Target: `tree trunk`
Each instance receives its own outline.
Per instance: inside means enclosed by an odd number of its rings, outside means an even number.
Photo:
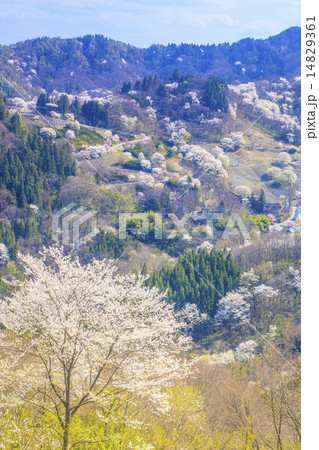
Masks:
[[[69,399],[69,395],[67,391],[67,402],[65,406],[65,417],[63,433],[63,445],[62,449],[65,450],[69,450],[69,437],[71,418],[70,408]]]
[[[68,414],[66,414],[65,427],[64,426],[63,437],[63,444],[62,449],[64,450],[68,450],[69,448],[69,437],[70,419],[70,415]]]
[[[65,428],[63,435],[63,445],[62,449],[64,450],[68,450],[69,448],[69,429],[67,428]]]

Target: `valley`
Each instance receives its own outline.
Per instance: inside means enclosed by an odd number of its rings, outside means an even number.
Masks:
[[[20,436],[30,436],[31,448],[72,448],[175,449],[300,448],[300,235],[301,223],[300,28],[294,27],[265,40],[244,39],[236,43],[214,45],[172,44],[141,49],[96,35],[70,39],[39,38],[0,48],[0,309],[8,319],[4,328],[12,330],[12,351],[22,352],[29,341],[35,350],[25,358],[31,365],[40,354],[42,378],[50,381],[34,393],[37,404],[31,416],[25,408],[33,394],[33,374],[23,375],[24,363],[17,362],[16,391],[27,392],[13,413],[9,403],[3,416],[16,415],[17,425],[5,425],[3,433],[11,448],[22,448],[14,431],[21,418],[26,417]],[[41,428],[45,436],[38,446],[33,419]],[[20,320],[13,314],[6,299],[11,298]],[[67,375],[74,380],[74,391],[65,383]],[[48,336],[39,347],[34,336]],[[7,361],[2,358],[3,372],[7,377]],[[86,341],[94,351],[85,353]],[[30,388],[24,388],[24,377],[29,380]],[[10,281],[17,279],[18,290]]]

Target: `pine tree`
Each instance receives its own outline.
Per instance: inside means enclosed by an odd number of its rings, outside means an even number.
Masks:
[[[234,263],[230,254],[226,254],[223,250],[218,251],[215,249],[209,253],[205,249],[198,252],[194,250],[186,252],[185,256],[178,259],[176,264],[173,268],[167,267],[153,273],[146,283],[151,286],[156,286],[163,291],[169,288],[170,298],[176,305],[178,309],[183,307],[188,302],[196,304],[201,312],[214,316],[216,312],[219,299],[227,292],[234,288],[239,274],[238,268]]]
[[[259,199],[258,201],[259,205],[259,212],[262,213],[263,213],[265,208],[266,202],[266,197],[264,192],[261,188]]]
[[[7,111],[6,104],[4,99],[0,94],[0,120],[4,120],[7,116]]]

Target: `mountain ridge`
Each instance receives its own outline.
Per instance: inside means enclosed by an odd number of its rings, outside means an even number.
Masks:
[[[266,39],[246,38],[234,43],[212,44],[170,44],[166,45],[154,44],[146,48],[140,48],[99,35],[90,35],[74,38],[37,38],[19,42],[12,45],[0,46],[0,70],[6,76],[20,84],[28,91],[42,87],[48,91],[61,90],[71,93],[76,93],[86,89],[102,88],[111,89],[127,81],[133,81],[149,74],[156,74],[161,77],[168,78],[176,68],[182,73],[208,76],[219,75],[224,77],[227,82],[250,81],[277,76],[296,76],[300,74],[300,27],[292,27]]]

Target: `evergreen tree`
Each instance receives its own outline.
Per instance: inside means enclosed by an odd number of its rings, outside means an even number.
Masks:
[[[186,252],[184,257],[180,257],[177,261],[176,265],[172,268],[165,267],[151,274],[147,284],[151,286],[156,286],[162,291],[169,290],[168,301],[175,303],[177,309],[183,308],[186,303],[195,303],[202,313],[207,313],[213,317],[217,310],[217,306],[220,298],[235,287],[239,273],[237,266],[234,263],[230,253],[226,255],[223,251],[218,251],[214,249],[210,252],[204,249],[197,252],[194,250]]]
[[[258,202],[259,204],[259,212],[262,213],[263,213],[265,208],[266,202],[266,197],[264,192],[261,188],[261,190]]]
[[[58,101],[59,110],[63,115],[69,111],[70,106],[69,99],[67,95],[62,95]]]
[[[36,103],[37,109],[41,112],[43,112],[46,108],[46,103],[49,102],[49,98],[47,94],[45,93],[41,93],[37,100],[37,105]]]
[[[227,89],[227,85],[225,81],[221,77],[217,76],[213,76],[213,77],[209,79],[204,88],[202,102],[207,106],[213,111],[221,110],[223,112],[228,112],[228,103],[226,93]]]
[[[0,120],[4,120],[7,116],[7,110],[6,105],[5,98],[3,98],[0,94]]]

